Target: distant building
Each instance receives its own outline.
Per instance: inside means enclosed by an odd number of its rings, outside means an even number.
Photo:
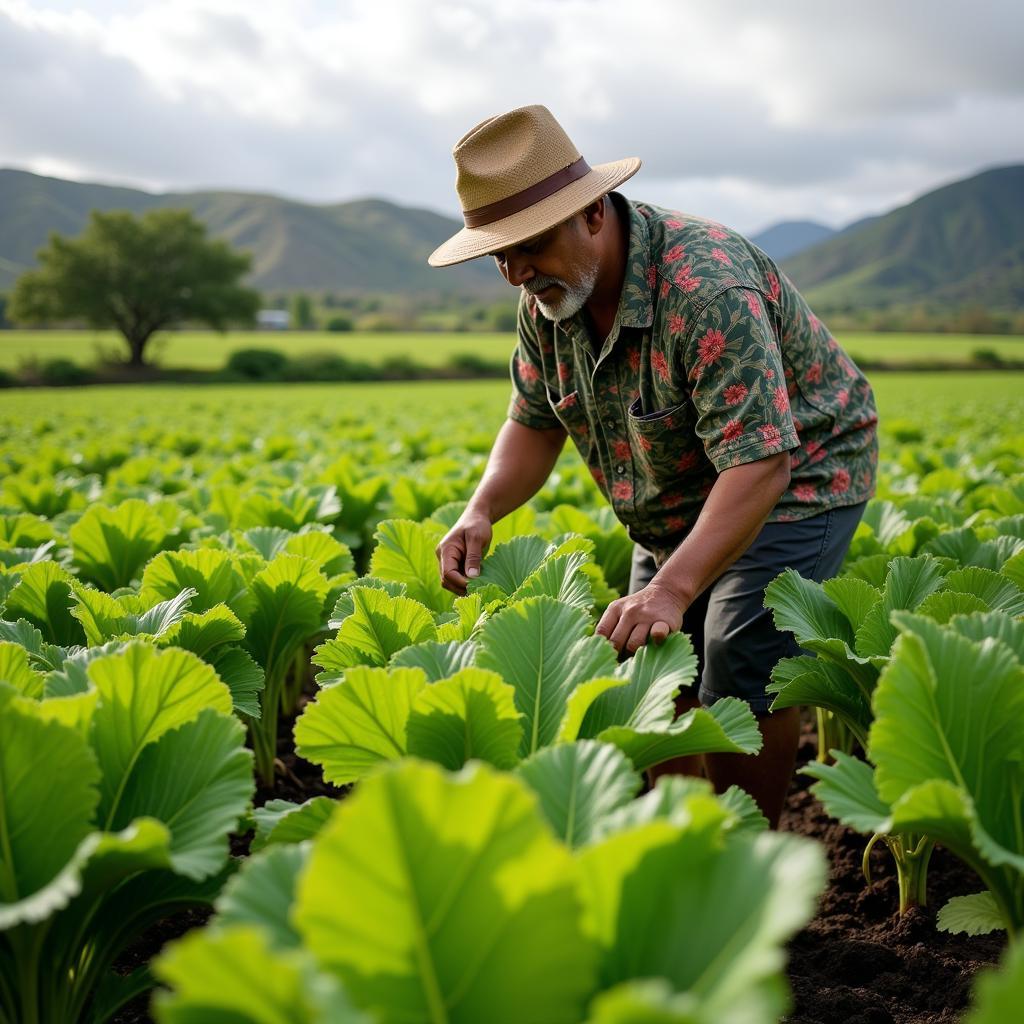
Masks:
[[[290,328],[291,322],[290,314],[288,310],[278,309],[260,309],[257,315],[257,324],[259,329],[264,330],[286,330]]]

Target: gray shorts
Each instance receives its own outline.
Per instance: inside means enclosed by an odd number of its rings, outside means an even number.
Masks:
[[[682,630],[691,636],[699,663],[699,701],[707,706],[728,695],[745,700],[756,715],[765,715],[774,697],[764,692],[777,661],[801,653],[792,633],[776,631],[771,611],[763,607],[765,587],[784,570],[791,567],[805,577],[819,582],[838,574],[866,503],[838,508],[796,522],[766,523],[748,550],[699,596],[683,616]],[[643,547],[635,547],[630,582],[630,594],[642,589],[655,576],[655,560]]]

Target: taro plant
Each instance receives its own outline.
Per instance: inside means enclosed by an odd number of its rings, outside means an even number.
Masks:
[[[284,553],[278,555],[253,577],[249,585],[252,610],[246,625],[246,649],[265,674],[260,718],[249,720],[258,776],[268,785],[273,782],[277,755],[277,728],[282,705],[287,700],[286,691],[288,673],[294,669],[297,654],[305,649],[306,642],[323,630],[323,611],[330,583],[315,563],[299,555]]]
[[[784,943],[809,918],[825,880],[821,850],[806,840],[749,827],[700,783],[669,779],[623,812],[610,810],[588,841],[572,848],[553,835],[536,797],[522,780],[476,762],[454,774],[412,759],[376,771],[297,845],[277,843],[252,856],[221,897],[213,923],[170,946],[154,964],[154,972],[170,989],[155,998],[156,1018],[163,1023],[221,1018],[390,1024],[397,1022],[608,1024],[644,1020],[764,1024],[778,1020],[789,1004],[782,969]]]
[[[66,697],[46,697],[24,665],[7,664],[1,673],[13,681],[0,684],[0,945],[0,1020],[5,1024],[50,1024],[79,1020],[104,1021],[153,982],[146,966],[124,977],[110,970],[119,953],[145,928],[178,909],[211,903],[230,872],[228,836],[248,807],[253,791],[251,755],[244,747],[244,728],[232,714],[232,696],[213,668],[188,651],[161,650],[136,639],[119,652],[96,657],[86,666],[88,688]]]
[[[675,633],[661,647],[646,647],[621,665],[609,641],[592,633],[592,621],[584,609],[543,594],[518,600],[474,626],[476,639],[437,641],[438,627],[427,608],[409,597],[364,585],[351,589],[352,611],[341,620],[337,636],[320,647],[313,659],[326,670],[317,677],[324,686],[295,722],[296,752],[323,767],[325,778],[336,785],[355,781],[380,761],[415,755],[456,769],[473,757],[507,769],[550,745],[591,738],[615,744],[639,772],[676,756],[714,751],[755,753],[762,743],[756,721],[743,701],[729,699],[676,716],[674,696],[696,676],[696,659],[687,636]]]
[[[808,705],[818,709],[820,763],[834,757],[848,765],[855,745],[865,752],[875,714],[873,702],[880,673],[889,662],[892,645],[898,634],[892,613],[908,610],[943,623],[956,614],[1001,610],[1013,615],[1024,614],[1024,594],[1009,577],[977,566],[947,571],[947,566],[934,556],[892,558],[879,587],[858,575],[846,575],[818,584],[804,579],[791,569],[781,575],[766,590],[765,606],[772,608],[777,628],[792,631],[799,645],[812,654],[782,660],[775,668],[769,690],[776,694],[772,709]],[[901,914],[913,905],[926,904],[927,867],[934,844],[929,837],[901,829],[874,837],[864,851],[863,866],[867,878],[870,852],[879,838],[884,839],[895,861],[899,883]]]
[[[830,813],[856,830],[884,837],[888,843],[940,843],[974,869],[987,888],[984,892],[951,900],[939,913],[940,928],[975,934],[1003,927],[1013,938],[1024,926],[1024,624],[1000,612],[955,615],[945,627],[921,615],[895,612],[891,618],[901,632],[872,699],[875,718],[870,728],[867,751],[870,764],[838,753],[835,765],[813,764],[804,770],[819,780],[812,789]],[[901,905],[905,898],[905,877],[901,874]]]

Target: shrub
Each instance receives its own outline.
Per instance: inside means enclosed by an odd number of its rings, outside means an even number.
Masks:
[[[337,353],[322,352],[308,354],[294,358],[289,363],[284,373],[284,379],[295,381],[362,381],[375,379],[378,375],[373,367],[363,362],[351,360]]]
[[[52,386],[72,386],[85,384],[93,379],[92,373],[87,369],[66,358],[55,358],[41,363],[38,372],[38,376],[41,383]]]
[[[475,353],[458,353],[449,360],[449,368],[459,374],[474,377],[483,377],[504,376],[506,371],[503,363],[490,360]]]
[[[280,351],[253,348],[239,350],[231,354],[226,365],[226,370],[251,380],[276,380],[282,377],[288,364],[288,358]]]
[[[977,363],[994,366],[1001,366],[1004,361],[1002,355],[994,349],[981,347],[973,349],[970,354],[971,360]]]
[[[353,330],[354,323],[351,317],[340,315],[334,315],[326,322],[326,330],[332,332],[348,332]]]
[[[420,379],[428,375],[427,370],[408,355],[392,355],[381,362],[379,375],[379,379],[396,380],[405,380]]]

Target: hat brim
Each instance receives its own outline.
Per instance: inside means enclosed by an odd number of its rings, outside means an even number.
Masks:
[[[463,228],[437,248],[428,258],[429,265],[436,267],[452,266],[518,244],[547,230],[581,210],[631,177],[642,166],[639,158],[633,157],[594,166],[589,173],[535,204],[517,213],[477,228]]]

